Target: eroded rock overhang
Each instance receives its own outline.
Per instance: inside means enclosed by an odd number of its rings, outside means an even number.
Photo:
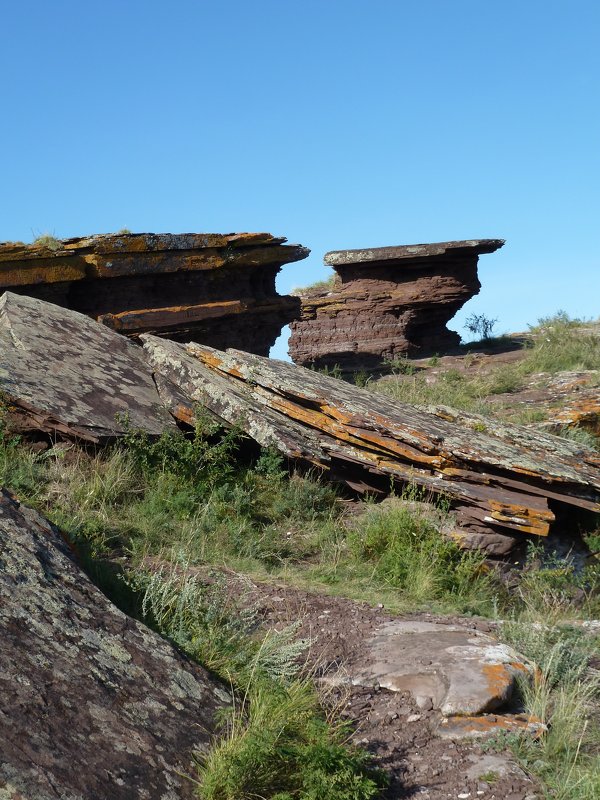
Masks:
[[[46,237],[34,244],[0,243],[0,292],[7,290],[50,302],[85,314],[126,335],[149,332],[183,341],[196,341],[220,348],[238,347],[266,356],[284,326],[300,314],[300,303],[297,298],[277,295],[275,277],[283,265],[306,258],[310,251],[301,245],[286,244],[287,239],[266,233],[188,234],[122,233],[57,240]]]
[[[459,344],[460,336],[446,327],[448,322],[464,304],[481,290],[477,269],[479,255],[496,251],[505,244],[502,239],[481,239],[327,252],[323,260],[336,272],[333,287],[304,293],[301,297],[302,311],[301,319],[291,323],[290,354],[295,363],[320,367],[338,367],[347,372],[376,369],[386,361],[405,355],[423,355],[445,352]]]

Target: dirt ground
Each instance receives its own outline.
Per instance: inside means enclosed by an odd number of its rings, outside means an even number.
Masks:
[[[417,797],[429,800],[480,798],[487,800],[533,800],[542,796],[537,786],[517,765],[509,753],[485,752],[476,740],[457,740],[442,738],[434,732],[441,715],[433,709],[419,709],[410,694],[392,692],[379,687],[367,688],[350,686],[327,688],[327,675],[342,670],[364,651],[366,641],[376,626],[397,618],[378,608],[346,599],[315,594],[288,587],[252,583],[245,580],[235,589],[246,597],[245,602],[258,605],[264,625],[280,628],[298,620],[302,623],[297,636],[308,638],[307,666],[324,685],[325,702],[334,712],[352,723],[352,740],[371,752],[390,777],[390,786],[385,795],[388,800]],[[406,615],[402,618],[458,623],[486,632],[493,630],[491,622],[481,619],[440,617],[430,614]]]

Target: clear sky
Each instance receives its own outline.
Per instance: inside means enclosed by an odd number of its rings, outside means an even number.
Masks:
[[[600,313],[600,240],[598,236],[600,171],[600,6],[597,0],[175,0],[4,0],[1,7],[0,240],[28,240],[45,231],[61,237],[127,229],[135,231],[268,231],[312,248],[310,259],[284,268],[278,283],[281,292],[326,276],[321,257],[327,250],[487,237],[507,239],[504,249],[480,259],[481,292],[457,317],[453,326],[463,334],[464,317],[474,311],[500,320],[496,332],[517,331],[560,308],[574,316],[597,317]]]

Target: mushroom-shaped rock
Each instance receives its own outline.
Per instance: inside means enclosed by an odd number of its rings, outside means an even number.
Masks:
[[[468,300],[479,292],[477,265],[479,255],[493,252],[505,244],[502,239],[484,239],[327,252],[324,259],[337,273],[332,288],[305,291],[301,296],[302,314],[301,319],[291,323],[290,354],[294,362],[302,365],[337,366],[347,372],[378,368],[386,361],[405,354],[418,355],[445,351],[461,342],[458,334],[447,329],[446,324]]]

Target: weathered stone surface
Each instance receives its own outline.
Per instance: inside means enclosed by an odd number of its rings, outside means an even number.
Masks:
[[[463,305],[480,290],[477,274],[477,261],[480,254],[493,252],[504,245],[503,239],[461,241],[329,252],[325,256],[325,263],[333,267],[337,275],[333,289],[308,292],[302,296],[302,315],[300,320],[291,323],[290,354],[294,362],[303,365],[338,366],[346,372],[380,367],[384,361],[407,354],[413,355],[442,352],[458,344],[461,337],[446,328],[446,324]]]
[[[435,733],[442,738],[454,740],[461,739],[484,739],[496,736],[502,731],[518,734],[527,734],[537,739],[541,734],[547,730],[547,726],[537,717],[527,714],[483,714],[481,715],[443,717],[436,728]]]
[[[0,391],[11,408],[10,425],[18,431],[34,430],[75,437],[92,442],[120,435],[126,430],[125,416],[131,427],[156,435],[175,424],[161,402],[139,347],[83,315],[39,300],[6,292],[0,299]]]
[[[297,298],[277,295],[274,280],[282,265],[305,258],[310,250],[299,245],[286,245],[286,238],[277,238],[265,233],[213,234],[113,234],[58,240],[50,248],[41,244],[0,243],[0,288],[42,299],[89,315],[117,331],[130,335],[145,331],[180,339],[200,341],[218,347],[240,346],[249,351],[266,355],[285,324],[300,315],[300,304]]]
[[[528,676],[534,670],[510,647],[476,630],[457,625],[434,622],[398,620],[381,625],[366,644],[363,661],[345,667],[354,685],[367,686],[377,685],[395,692],[409,691],[415,698],[419,706],[426,709],[439,709],[445,716],[460,715],[479,715],[506,706],[515,691],[517,676]]]
[[[214,729],[214,713],[230,699],[222,687],[201,668],[180,655],[168,642],[115,608],[76,565],[66,544],[47,521],[2,491],[0,495],[0,638],[0,796],[9,800],[27,798],[38,800],[109,798],[116,800],[176,800],[195,797],[195,785],[184,776],[193,775],[193,752],[206,752]]]
[[[567,516],[572,506],[600,511],[600,455],[577,443],[548,434],[440,406],[426,408],[410,406],[301,367],[232,350],[225,353],[191,343],[186,346],[149,336],[142,337],[150,367],[161,377],[160,392],[176,417],[189,422],[197,402],[228,423],[236,423],[261,445],[273,447],[285,456],[323,469],[331,477],[361,491],[388,493],[391,482],[410,483],[451,500],[459,527],[483,534],[500,532],[508,536],[523,533],[547,536],[558,508]]]

